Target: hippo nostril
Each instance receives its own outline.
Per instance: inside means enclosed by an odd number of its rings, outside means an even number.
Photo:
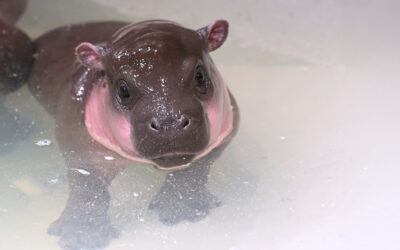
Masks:
[[[176,127],[183,129],[188,129],[190,127],[191,123],[190,119],[184,116],[182,116],[179,120],[178,126]]]
[[[182,128],[184,129],[188,127],[190,124],[190,120],[186,118],[183,122]]]
[[[170,119],[166,119],[159,121],[158,119],[152,118],[148,123],[148,129],[154,132],[163,134],[172,132],[176,130],[181,131],[186,131],[192,127],[192,120],[184,116],[181,116],[180,118],[176,120]]]
[[[149,126],[151,130],[158,132],[159,132],[160,128],[160,127],[159,123],[155,120],[153,120],[151,121]]]

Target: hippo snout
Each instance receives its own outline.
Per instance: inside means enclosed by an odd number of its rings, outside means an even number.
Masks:
[[[173,135],[177,133],[189,133],[192,128],[193,130],[197,124],[198,126],[198,122],[193,122],[196,120],[195,119],[187,115],[182,115],[178,118],[166,119],[162,119],[155,117],[151,118],[149,122],[148,123],[148,129],[153,133],[159,134],[162,136],[166,136]]]
[[[157,163],[158,166],[165,167],[184,165],[190,163],[198,153],[202,152],[207,147],[209,140],[209,132],[207,118],[200,112],[185,112],[183,115],[173,114],[166,116],[157,116],[154,114],[144,119],[133,119],[133,128],[132,139],[135,145],[136,150],[143,156],[150,160]]]

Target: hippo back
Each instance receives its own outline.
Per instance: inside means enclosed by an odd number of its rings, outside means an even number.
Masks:
[[[6,22],[11,23],[15,23],[25,10],[27,2],[26,0],[0,0],[0,19],[1,19]]]
[[[68,26],[56,29],[45,34],[38,38],[35,42],[37,49],[37,54],[35,63],[30,74],[29,85],[30,89],[50,114],[56,114],[58,100],[67,93],[70,94],[73,88],[71,78],[74,73],[79,74],[74,67],[76,67],[76,60],[74,52],[76,46],[82,42],[87,41],[98,44],[105,43],[117,30],[126,25],[126,23],[120,22],[97,22],[95,23],[88,23]]]

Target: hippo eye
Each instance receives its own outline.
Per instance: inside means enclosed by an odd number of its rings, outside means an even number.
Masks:
[[[127,84],[124,80],[120,80],[119,92],[118,94],[121,98],[122,99],[128,99],[130,96],[129,88]]]
[[[203,95],[207,93],[209,86],[209,81],[206,79],[203,68],[200,66],[199,65],[196,69],[195,76],[194,75],[195,85],[194,87],[197,92]]]
[[[116,99],[121,106],[127,107],[132,104],[132,103],[134,100],[132,89],[125,80],[121,79],[120,81],[119,79],[116,89]]]
[[[197,73],[196,71],[195,79],[198,84],[202,84],[204,79],[203,73],[199,71]]]

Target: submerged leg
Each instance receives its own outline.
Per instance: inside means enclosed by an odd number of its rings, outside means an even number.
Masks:
[[[184,220],[193,221],[197,221],[206,217],[211,209],[220,206],[220,201],[208,191],[206,187],[210,166],[203,164],[197,164],[188,169],[176,171],[168,174],[165,183],[159,192],[150,204],[149,208],[158,211],[160,221],[168,225],[172,225]]]
[[[77,168],[68,168],[68,174],[70,191],[66,207],[59,219],[52,223],[47,232],[51,235],[56,235],[61,237],[59,243],[63,249],[95,249],[107,246],[111,239],[118,237],[118,232],[112,225],[107,212],[109,207],[110,196],[108,190],[109,182],[100,176],[94,171],[87,170],[81,167]]]

